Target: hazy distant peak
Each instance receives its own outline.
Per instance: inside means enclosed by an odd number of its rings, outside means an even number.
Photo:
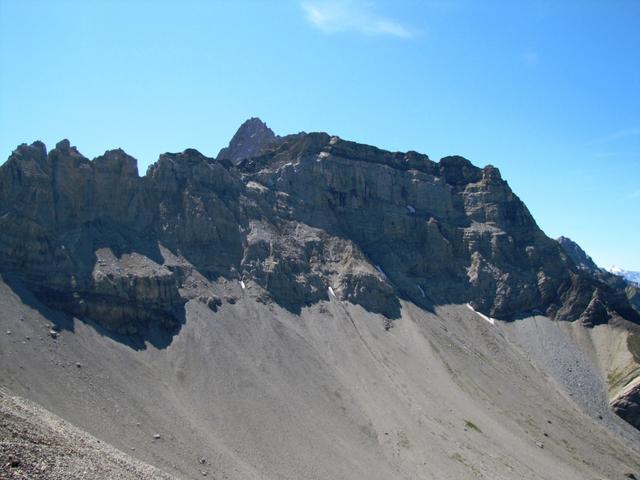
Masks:
[[[640,285],[640,272],[627,270],[614,265],[613,265],[606,269],[609,272],[615,275],[622,277],[628,281]]]
[[[221,149],[217,157],[218,160],[228,160],[235,164],[239,163],[245,159],[261,155],[266,147],[270,144],[279,139],[261,118],[253,117],[244,122],[239,128],[232,138],[227,147]]]

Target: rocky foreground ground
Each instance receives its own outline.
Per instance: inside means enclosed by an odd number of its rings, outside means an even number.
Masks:
[[[0,389],[0,479],[47,480],[113,479],[132,480],[170,479],[174,478],[153,467],[146,465],[79,429],[30,401],[12,395],[5,389]]]

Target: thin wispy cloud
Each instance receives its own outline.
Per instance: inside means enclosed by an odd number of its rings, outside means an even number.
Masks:
[[[318,0],[316,1],[306,1],[301,4],[306,16],[307,21],[316,28],[327,34],[343,32],[356,32],[367,35],[384,35],[402,38],[410,38],[415,35],[415,31],[407,25],[376,12],[373,3],[359,0]]]
[[[632,137],[640,136],[640,127],[633,127],[629,128],[623,129],[613,133],[591,141],[588,145],[607,143]]]

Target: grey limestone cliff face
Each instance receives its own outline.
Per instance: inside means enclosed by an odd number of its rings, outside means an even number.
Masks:
[[[91,320],[112,332],[143,335],[150,327],[173,331],[182,324],[183,304],[191,298],[207,297],[218,281],[235,281],[253,285],[257,301],[274,301],[294,312],[332,295],[392,319],[399,315],[401,298],[427,308],[439,303],[467,303],[491,317],[509,319],[538,310],[560,320],[580,320],[589,326],[621,318],[637,323],[638,315],[615,289],[578,269],[558,243],[546,236],[494,166],[478,168],[462,157],[450,156],[435,162],[417,152],[389,152],[319,133],[275,137],[262,122],[251,120],[243,125],[228,149],[213,160],[192,149],[164,155],[140,178],[135,160],[119,149],[89,161],[65,140],[48,152],[41,142],[20,145],[0,169],[0,273],[20,279],[48,306]]]

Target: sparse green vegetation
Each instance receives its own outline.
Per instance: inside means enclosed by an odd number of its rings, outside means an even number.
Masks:
[[[465,426],[470,429],[473,430],[478,431],[476,432],[482,433],[481,429],[474,424],[474,423],[469,420],[465,420]]]
[[[466,465],[464,458],[460,453],[456,452],[450,458],[464,465]]]
[[[608,384],[609,384],[610,393],[619,387],[625,384],[629,376],[629,370],[625,369],[617,369],[607,375]]]
[[[638,363],[640,363],[640,336],[638,335],[630,334],[627,338],[627,346],[629,350],[633,356],[634,360]]]
[[[405,432],[401,431],[398,434],[398,445],[403,448],[408,448],[410,447],[410,443],[408,438]]]

